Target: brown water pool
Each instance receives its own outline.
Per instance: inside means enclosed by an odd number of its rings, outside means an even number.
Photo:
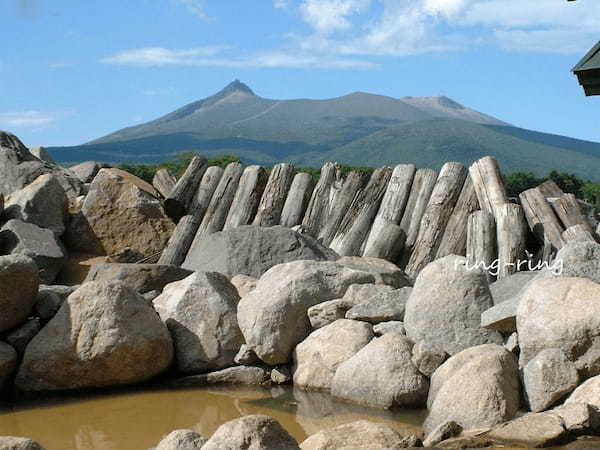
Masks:
[[[208,437],[224,422],[249,414],[264,414],[274,417],[300,442],[308,436],[326,428],[361,419],[366,419],[388,424],[403,433],[419,433],[426,413],[422,410],[404,410],[389,412],[357,407],[334,401],[328,394],[310,393],[279,387],[270,389],[229,387],[182,390],[121,391],[101,395],[80,395],[63,396],[58,400],[49,400],[6,406],[0,410],[0,435],[9,435],[30,437],[42,444],[48,450],[128,450],[147,449],[155,446],[163,436],[176,429],[184,428],[193,429]]]

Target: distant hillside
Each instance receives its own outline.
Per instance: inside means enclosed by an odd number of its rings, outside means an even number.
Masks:
[[[468,163],[486,154],[494,155],[506,171],[527,170],[541,175],[555,168],[593,179],[600,179],[600,144],[513,127],[502,121],[462,105],[446,97],[407,97],[400,99],[359,92],[327,100],[276,100],[261,98],[241,82],[235,81],[217,94],[192,103],[148,123],[123,129],[84,145],[69,147],[56,147],[48,149],[57,161],[76,162],[91,159],[114,163],[125,162],[160,162],[182,151],[196,151],[212,156],[229,153],[237,154],[246,162],[268,165],[284,161],[306,166],[316,166],[330,160],[356,165],[377,165],[413,162],[422,167],[439,167],[444,161],[455,160]]]

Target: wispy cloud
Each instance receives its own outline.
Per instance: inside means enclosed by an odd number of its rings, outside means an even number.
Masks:
[[[289,6],[289,4],[287,0],[273,0],[273,7],[277,9],[287,9]]]
[[[188,10],[190,12],[195,16],[199,18],[204,21],[208,21],[213,20],[205,13],[204,2],[201,0],[177,0],[177,2],[185,6]]]
[[[367,69],[377,67],[374,63],[356,58],[323,56],[305,53],[297,50],[293,51],[280,51],[262,52],[246,55],[233,55],[230,47],[216,47],[181,49],[153,48],[136,49],[126,50],[100,60],[102,63],[146,67],[175,66],[195,66],[241,68],[280,68],[343,69]]]
[[[73,115],[75,111],[49,111],[45,112],[36,110],[23,110],[25,111],[4,112],[0,112],[0,128],[6,128],[10,129],[14,128],[25,129],[39,129],[44,128]]]

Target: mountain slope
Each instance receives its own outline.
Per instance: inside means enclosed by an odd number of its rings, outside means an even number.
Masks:
[[[171,158],[180,151],[197,151],[210,156],[227,153],[237,153],[246,162],[268,165],[285,161],[314,166],[328,160],[338,160],[347,164],[375,165],[413,162],[421,166],[437,167],[451,159],[468,162],[488,153],[496,156],[505,170],[529,170],[541,174],[557,168],[595,179],[599,178],[600,144],[513,127],[502,121],[462,105],[446,97],[407,97],[400,99],[360,92],[326,100],[276,100],[259,97],[246,85],[236,80],[214,95],[191,103],[150,122],[120,130],[81,146],[49,148],[56,161],[73,162],[94,159],[112,163],[125,162],[156,162]]]

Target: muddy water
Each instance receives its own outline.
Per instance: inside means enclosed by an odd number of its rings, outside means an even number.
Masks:
[[[420,425],[426,416],[424,411],[407,410],[396,412],[388,412],[356,407],[333,401],[328,394],[306,393],[288,388],[277,387],[272,389],[224,389],[220,388],[185,390],[120,391],[109,395],[62,397],[60,401],[38,401],[34,404],[20,404],[0,410],[0,435],[26,436],[37,440],[48,450],[126,450],[147,449],[156,445],[162,437],[175,429],[184,428],[193,429],[208,437],[224,422],[249,414],[266,414],[278,420],[299,442],[322,429],[361,419],[366,419],[385,423],[407,434],[421,432]]]

